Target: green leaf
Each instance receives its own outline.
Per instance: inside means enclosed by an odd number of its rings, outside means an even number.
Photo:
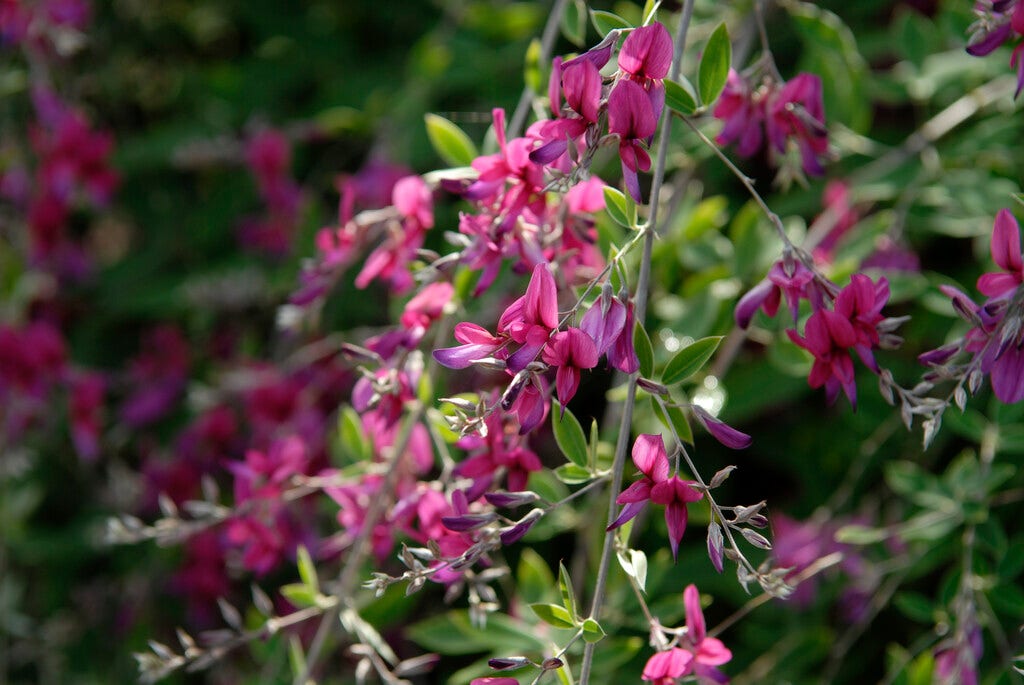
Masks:
[[[563,606],[543,603],[535,603],[530,605],[530,607],[539,619],[548,624],[556,628],[565,629],[574,629],[576,625],[569,613]]]
[[[595,28],[601,36],[606,36],[612,31],[618,29],[626,29],[631,28],[631,24],[621,17],[611,12],[599,10],[591,10],[590,15],[591,21]]]
[[[445,163],[452,166],[469,166],[477,156],[477,151],[472,141],[466,133],[454,123],[443,117],[432,113],[426,113],[425,120],[428,137],[433,148]]]
[[[661,378],[662,384],[671,385],[686,379],[701,369],[717,349],[723,336],[711,336],[702,338],[683,348],[673,356],[666,366]]]
[[[307,664],[304,650],[301,638],[296,635],[291,635],[289,641],[289,649],[288,649],[290,668],[294,679],[298,680],[303,674],[307,672]]]
[[[904,615],[913,620],[925,624],[931,624],[934,620],[934,604],[932,600],[922,594],[914,592],[907,591],[895,594],[893,598],[893,603]]]
[[[286,584],[280,588],[281,594],[290,602],[298,608],[304,608],[316,605],[316,595],[307,584],[302,583]]]
[[[650,378],[653,374],[654,360],[653,346],[647,333],[642,324],[638,321],[635,326],[634,333],[634,348],[638,358],[640,375],[646,378]]]
[[[561,31],[566,38],[577,47],[581,47],[585,46],[586,30],[587,9],[583,0],[572,0],[568,4],[562,17],[561,26]]]
[[[585,469],[588,467],[588,447],[586,437],[579,422],[570,410],[564,408],[560,411],[552,411],[552,427],[556,442],[563,454],[574,464]]]
[[[702,102],[705,106],[709,106],[718,98],[725,86],[731,64],[731,42],[724,22],[715,29],[709,39],[701,59],[698,71],[698,87]]]
[[[566,463],[554,469],[555,476],[562,482],[568,485],[573,485],[586,483],[594,479],[595,476],[588,469],[579,466],[573,463]]]
[[[598,622],[592,618],[588,618],[583,621],[582,627],[583,633],[583,639],[588,643],[597,643],[605,637],[605,632]]]
[[[497,650],[504,654],[546,651],[548,642],[536,635],[536,627],[525,622],[502,614],[490,614],[487,619],[487,630],[482,630],[472,624],[467,610],[455,610],[420,621],[407,629],[408,635],[425,649],[447,655],[464,655]]]
[[[592,425],[591,425],[588,455],[588,467],[592,470],[596,470],[599,451],[599,429],[596,419],[592,419]]]
[[[576,606],[574,591],[572,585],[571,578],[564,564],[560,560],[559,565],[559,587],[562,597],[563,605],[568,612],[571,619],[574,624],[578,622],[578,614]]]
[[[1015,585],[1009,584],[1003,584],[990,591],[987,595],[991,603],[998,613],[1006,614],[1017,620],[1024,618],[1024,591]]]
[[[305,585],[315,594],[319,594],[319,587],[317,571],[312,559],[308,551],[304,545],[299,545],[296,552],[298,569],[300,577]]]
[[[612,219],[621,226],[632,229],[636,226],[636,206],[632,198],[627,196],[615,188],[610,186],[605,186],[603,189],[604,198],[607,212]]]
[[[643,25],[647,25],[653,20],[655,12],[660,8],[661,0],[646,0],[642,13],[643,21]]]
[[[522,552],[516,572],[517,588],[522,599],[528,603],[540,602],[548,596],[554,583],[554,578],[547,564],[537,552],[529,547],[525,547]]]
[[[344,406],[339,415],[339,437],[341,446],[346,456],[350,457],[352,461],[358,462],[367,461],[372,457],[372,449],[365,435],[359,416],[351,406]]]
[[[696,101],[692,93],[692,86],[686,87],[669,79],[664,79],[665,95],[665,103],[672,110],[684,115],[691,115],[696,111],[697,107]]]
[[[852,524],[841,527],[836,533],[834,537],[835,541],[843,544],[862,545],[873,544],[887,539],[891,536],[889,530],[870,527],[861,525]]]
[[[666,428],[673,429],[680,440],[692,445],[694,444],[692,430],[684,412],[679,407],[669,406],[662,407],[656,398],[652,396],[651,401],[653,410],[658,419]]]

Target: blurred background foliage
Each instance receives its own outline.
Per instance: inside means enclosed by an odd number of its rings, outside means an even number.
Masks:
[[[440,164],[424,133],[424,112],[445,115],[482,143],[494,106],[513,111],[524,83],[524,55],[547,17],[548,3],[492,0],[302,1],[110,0],[93,4],[94,18],[82,50],[52,71],[53,86],[117,138],[114,164],[123,180],[109,211],[75,217],[74,228],[98,266],[96,278],[63,288],[61,300],[73,360],[116,374],[139,349],[142,332],[161,321],[180,325],[193,352],[190,397],[218,382],[211,349],[228,334],[254,359],[278,358],[275,309],[291,292],[316,230],[335,221],[336,179],[378,159],[424,173]],[[784,77],[805,69],[824,76],[827,118],[839,156],[828,168],[828,178],[848,178],[862,219],[843,241],[831,267],[838,281],[888,238],[916,253],[922,269],[893,275],[893,315],[910,314],[904,349],[879,356],[907,386],[920,374],[915,355],[939,345],[960,324],[935,286],[955,281],[967,292],[985,267],[993,215],[1019,192],[1024,165],[1021,118],[1010,87],[915,154],[889,153],[938,113],[955,113],[962,96],[1008,76],[1008,49],[979,60],[963,53],[972,4],[965,0],[775,2],[766,20],[773,50]],[[180,597],[167,591],[181,551],[144,545],[114,549],[102,544],[102,522],[115,511],[146,511],[139,469],[146,455],[164,450],[191,412],[186,401],[169,417],[140,434],[112,424],[99,462],[79,462],[64,432],[43,432],[0,458],[0,682],[115,683],[136,678],[130,654],[189,620]],[[987,431],[997,432],[997,461],[1015,464],[1024,450],[1019,407],[998,407],[984,390],[964,415],[950,410],[942,435],[926,453],[875,391],[870,374],[859,377],[859,408],[825,407],[822,394],[806,388],[807,359],[785,340],[781,322],[758,318],[749,340],[732,348],[714,380],[687,389],[723,404],[723,417],[754,436],[754,448],[736,456],[702,440],[697,457],[710,473],[734,461],[740,468],[723,489],[722,501],[752,503],[767,498],[771,512],[802,520],[816,513],[885,526],[922,509],[907,497],[916,487],[933,488],[962,510],[965,502],[990,502],[986,483],[967,493],[953,490]],[[776,601],[759,609],[721,636],[736,654],[728,670],[741,682],[921,683],[938,626],[950,627],[964,517],[947,528],[906,538],[903,550],[868,545],[865,564],[882,575],[872,588],[878,616],[868,623],[853,622],[837,607],[846,579],[827,573],[817,601],[800,611]],[[672,160],[679,198],[654,256],[655,293],[647,322],[660,365],[688,338],[730,334],[734,300],[762,277],[780,247],[740,185],[682,125],[675,126]],[[986,623],[988,682],[1015,682],[1004,658],[1021,649],[1017,626],[1024,621],[1019,497],[1007,500],[980,521],[981,550],[975,557],[992,613]],[[295,148],[291,172],[305,191],[299,230],[288,254],[271,257],[244,249],[238,238],[239,218],[260,210],[257,189],[242,160],[243,140],[266,125],[286,131]],[[496,616],[493,634],[465,627],[465,613],[443,614],[437,592],[402,599],[394,589],[371,614],[387,631],[412,622],[411,641],[456,655],[431,682],[467,683],[468,674],[443,679],[482,655],[544,649],[521,623]],[[743,605],[746,597],[731,576],[715,576],[706,561],[696,508],[678,564],[671,565],[656,516],[638,546],[652,551],[649,592],[665,624],[682,619],[681,591],[691,581],[713,597],[709,626]],[[551,574],[567,542],[594,556],[600,532],[582,514],[537,531],[507,559],[538,600],[554,588]],[[598,651],[610,662],[596,672],[638,675],[647,656],[646,633],[621,575],[613,580],[610,605],[626,629]],[[801,236],[821,209],[823,181],[777,193],[766,159],[741,161],[794,236]],[[700,0],[684,72],[692,75],[699,48],[722,19],[737,40],[736,55],[757,54],[750,0],[726,4]],[[206,675],[180,676],[179,682],[286,682],[286,642],[271,639]],[[30,117],[30,64],[8,49],[0,62],[0,119],[6,136],[23,137]],[[354,298],[347,282],[324,316],[328,329],[349,331],[385,324],[389,303],[380,288]],[[16,309],[29,276],[12,243],[0,242],[0,296]],[[588,3],[637,22],[641,8],[625,1]],[[599,398],[573,406],[586,425],[606,409]],[[438,208],[441,229],[453,229],[458,205],[452,201]],[[1016,492],[1024,482],[1015,467],[1002,491]],[[656,418],[641,411],[636,430],[655,430]],[[618,162],[608,157],[600,170],[613,180]],[[249,579],[239,576],[234,593],[244,597]],[[554,52],[579,50],[563,36]],[[291,568],[265,580],[293,581]],[[605,236],[618,237],[613,223],[601,220]],[[712,135],[718,123],[707,119],[698,125]],[[954,474],[933,483],[923,472]],[[585,44],[599,40],[591,26]]]

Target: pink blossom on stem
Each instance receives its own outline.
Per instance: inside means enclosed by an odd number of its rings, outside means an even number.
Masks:
[[[579,386],[581,369],[590,369],[597,365],[599,355],[592,339],[584,332],[577,328],[570,328],[554,334],[543,349],[542,355],[544,362],[557,368],[556,375],[556,391],[563,410],[575,394]]]
[[[824,111],[821,79],[817,75],[802,73],[786,83],[772,99],[768,107],[766,122],[767,137],[778,152],[784,153],[786,149],[786,139],[794,138],[800,150],[804,173],[819,176],[825,172],[819,160],[828,152],[827,132],[824,125]]]
[[[1001,272],[991,272],[983,274],[977,281],[977,288],[983,294],[990,297],[999,297],[1013,291],[1024,282],[1024,262],[1021,252],[1020,229],[1017,221],[1009,210],[1003,209],[996,214],[990,246],[993,260],[1002,270]]]
[[[684,481],[677,476],[673,476],[667,480],[657,483],[651,488],[650,497],[651,502],[666,506],[665,519],[667,524],[670,547],[673,555],[673,560],[677,558],[679,545],[684,535],[688,519],[688,513],[687,504],[702,499],[703,495],[702,491],[695,488],[696,483],[691,481]]]
[[[693,655],[688,651],[678,647],[673,647],[667,650],[657,652],[649,658],[642,672],[642,680],[650,682],[654,685],[676,685],[678,679],[690,673],[692,668]]]
[[[729,662],[733,656],[731,652],[719,639],[707,636],[704,617],[701,607],[699,593],[695,585],[689,584],[684,591],[684,603],[686,610],[686,625],[687,629],[684,640],[686,645],[693,653],[693,670],[698,679],[721,683],[729,682],[727,678],[717,667]]]
[[[624,180],[628,191],[636,202],[642,202],[637,171],[648,171],[651,166],[651,160],[642,142],[654,134],[657,127],[657,116],[647,94],[642,87],[632,80],[620,80],[612,89],[608,99],[608,121],[609,131],[619,136],[619,152]]]
[[[852,405],[856,407],[856,389],[853,363],[847,349],[857,344],[857,334],[849,320],[838,313],[825,309],[821,309],[812,314],[805,326],[805,337],[801,337],[797,332],[791,329],[786,332],[794,343],[810,352],[815,358],[808,380],[810,387],[815,388],[825,386],[827,399],[831,405],[837,397],[840,389],[845,393]]]
[[[713,116],[723,121],[725,126],[715,139],[721,145],[728,145],[738,141],[737,151],[741,156],[748,157],[761,150],[764,136],[763,131],[765,116],[765,110],[762,96],[753,89],[746,79],[734,70],[730,69],[725,87],[713,111]]]

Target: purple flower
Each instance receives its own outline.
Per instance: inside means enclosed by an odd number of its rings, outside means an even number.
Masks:
[[[752,442],[751,436],[735,429],[716,418],[698,405],[694,404],[691,408],[695,416],[708,432],[723,445],[732,449],[744,449],[750,446]]]
[[[455,326],[454,333],[455,338],[464,345],[434,350],[433,355],[437,362],[448,368],[461,369],[469,367],[474,361],[491,356],[504,345],[506,341],[489,333],[486,329],[469,322],[461,322]]]

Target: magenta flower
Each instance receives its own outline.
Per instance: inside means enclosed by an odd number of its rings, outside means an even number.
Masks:
[[[619,152],[624,180],[628,191],[635,201],[642,202],[637,173],[641,171],[649,171],[651,164],[650,158],[641,142],[652,136],[657,128],[657,115],[647,94],[641,86],[630,80],[620,80],[613,88],[608,99],[608,108],[609,132],[619,135]]]
[[[627,488],[616,498],[616,503],[625,505],[619,516],[607,529],[612,530],[624,524],[639,514],[650,498],[650,493],[653,486],[668,479],[669,466],[663,440],[660,435],[642,434],[637,437],[632,450],[632,460],[644,477]]]
[[[764,136],[763,130],[765,117],[763,94],[753,89],[746,79],[734,70],[730,69],[725,87],[713,111],[713,116],[724,122],[723,128],[716,138],[716,142],[723,146],[737,142],[737,153],[747,158],[759,151],[762,147]]]
[[[596,366],[599,356],[593,340],[583,331],[577,328],[570,328],[554,334],[543,349],[542,358],[548,364],[557,368],[556,375],[556,391],[563,410],[575,394],[579,386],[581,369],[589,369]]]
[[[852,276],[851,281],[838,295],[834,307],[835,312],[848,319],[852,324],[856,337],[856,343],[853,347],[865,365],[878,374],[879,368],[873,356],[872,349],[878,346],[880,339],[877,326],[886,318],[880,312],[889,299],[888,280],[882,276],[876,284],[867,276],[857,273]]]
[[[440,318],[446,305],[450,302],[454,294],[454,287],[450,282],[443,281],[428,284],[406,304],[400,319],[401,324],[406,330],[417,332],[421,335],[434,321]]]
[[[794,343],[810,352],[815,358],[808,380],[810,387],[815,388],[825,386],[828,403],[833,404],[841,388],[855,409],[856,405],[856,389],[853,363],[847,349],[858,343],[856,331],[848,319],[833,311],[822,309],[812,314],[805,327],[805,337],[801,337],[796,331],[791,329],[786,332]]]
[[[747,327],[758,309],[763,309],[768,316],[775,317],[783,294],[795,324],[799,317],[799,306],[802,299],[808,299],[815,309],[822,307],[823,295],[815,284],[813,272],[800,261],[792,259],[784,259],[774,263],[765,279],[745,294],[737,304],[734,314],[737,325],[743,328]]]
[[[1024,263],[1021,252],[1020,231],[1018,222],[1009,210],[1003,209],[996,214],[991,242],[991,254],[994,261],[1003,271],[982,274],[977,281],[977,287],[980,292],[989,297],[999,297],[1012,291],[1024,282]]]
[[[616,498],[616,503],[625,505],[617,518],[606,530],[612,530],[622,525],[637,515],[649,501],[666,506],[665,518],[668,529],[670,546],[675,559],[688,519],[687,504],[701,499],[704,493],[693,487],[696,483],[681,480],[678,476],[668,477],[669,467],[663,439],[660,435],[642,434],[635,441],[632,452],[632,460],[643,475],[642,479],[632,484]]]
[[[686,628],[685,642],[693,653],[693,670],[698,679],[721,683],[728,682],[728,678],[717,667],[730,661],[732,657],[731,652],[719,639],[707,636],[705,622],[700,603],[699,593],[695,585],[691,584],[684,589],[684,602],[686,610]]]
[[[485,329],[475,324],[468,322],[461,322],[455,326],[454,337],[463,344],[459,346],[434,350],[433,355],[437,362],[448,368],[461,369],[469,367],[474,361],[490,357],[506,343],[505,339],[492,335]]]
[[[673,55],[673,45],[671,36],[663,24],[656,22],[649,25],[636,28],[626,37],[618,56],[618,64],[621,71],[647,89],[666,77],[670,69]]]
[[[678,647],[673,647],[667,650],[657,652],[649,658],[643,670],[642,680],[651,682],[655,685],[676,685],[677,679],[686,675],[691,671],[691,667],[694,657],[690,652]]]
[[[576,60],[563,66],[557,59],[552,73],[552,82],[560,72],[561,78],[561,87],[565,94],[566,103],[575,115],[563,116],[557,104],[560,100],[557,88],[552,88],[550,93],[556,97],[551,103],[559,118],[544,123],[541,128],[541,136],[545,143],[530,153],[530,160],[537,163],[549,164],[566,152],[568,145],[568,140],[581,138],[590,125],[597,125],[602,89],[602,78],[597,67],[588,60]]]
[[[668,528],[669,541],[674,560],[676,559],[679,545],[684,535],[688,519],[688,513],[687,504],[702,499],[704,493],[694,487],[697,483],[690,481],[684,481],[676,475],[667,480],[656,484],[651,488],[650,499],[654,503],[666,506],[665,517]]]
[[[824,125],[824,108],[822,98],[822,86],[820,78],[814,74],[801,73],[784,85],[769,103],[766,124],[768,138],[778,152],[785,153],[787,138],[795,138],[801,153],[803,170],[807,174],[819,176],[825,172],[818,159],[828,152],[827,132]]]
[[[506,335],[514,341],[523,345],[508,358],[508,368],[513,371],[520,371],[533,361],[544,346],[553,330],[558,329],[557,287],[547,264],[536,264],[526,293],[511,304],[499,318],[498,327],[499,334]]]

